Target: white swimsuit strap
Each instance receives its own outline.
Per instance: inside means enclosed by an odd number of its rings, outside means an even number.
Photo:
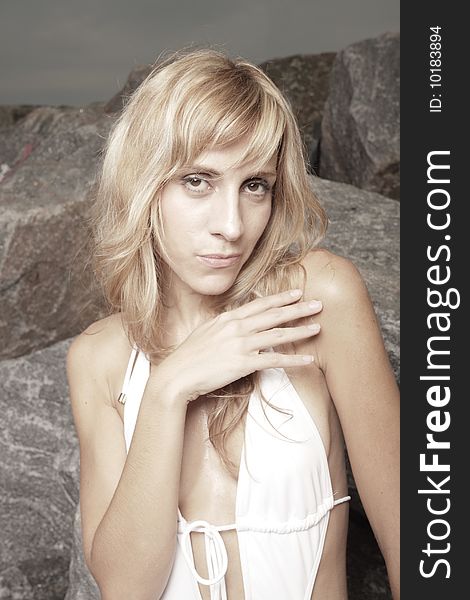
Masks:
[[[121,404],[125,404],[126,401],[131,378],[138,356],[138,351],[135,346],[132,350],[129,360],[121,392],[118,399]]]
[[[333,504],[334,506],[348,501],[351,500],[351,496],[348,495],[348,496],[343,497],[334,501]]]

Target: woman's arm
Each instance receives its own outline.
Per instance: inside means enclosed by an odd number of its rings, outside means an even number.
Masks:
[[[318,251],[310,254],[304,265],[307,269],[306,298],[311,294],[323,300],[323,310],[318,319],[323,331],[314,341],[317,364],[324,373],[329,390],[340,419],[354,476],[361,499],[386,563],[394,599],[399,599],[399,399],[398,390],[372,304],[362,277],[350,261],[325,251]]]
[[[72,408],[80,445],[80,493],[84,554],[88,567],[99,585],[103,600],[154,599],[163,592],[172,567],[176,538],[178,496],[186,406],[184,402],[177,402],[169,386],[163,388],[150,377],[144,393],[132,442],[127,457],[125,446],[122,421],[112,405],[104,374],[106,362],[111,360],[112,346],[105,343],[106,334],[97,333],[93,335],[82,334],[75,339],[68,352],[67,367]]]

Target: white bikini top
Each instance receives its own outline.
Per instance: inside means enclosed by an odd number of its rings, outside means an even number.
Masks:
[[[336,505],[349,500],[350,496],[334,498],[325,448],[316,425],[283,369],[266,369],[261,372],[261,389],[265,398],[285,412],[281,412],[263,402],[255,391],[250,397],[244,435],[236,497],[235,524],[215,525],[203,520],[188,522],[178,509],[178,540],[173,567],[165,590],[161,598],[165,600],[202,600],[197,582],[210,586],[210,600],[227,600],[225,577],[228,565],[227,551],[220,532],[233,529],[237,532],[245,600],[310,600],[323,549],[331,509]],[[150,371],[150,364],[145,354],[133,348],[127,369],[120,399],[124,403],[124,432],[127,451],[130,446],[141,401]],[[206,556],[209,579],[202,578],[196,570],[190,537],[192,531],[204,532]]]

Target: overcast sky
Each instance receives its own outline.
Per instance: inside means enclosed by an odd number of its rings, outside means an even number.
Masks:
[[[399,0],[101,0],[0,0],[0,104],[85,104],[92,101],[109,99],[121,88],[134,65],[153,62],[161,52],[175,50],[193,43],[216,45],[233,55],[240,55],[255,62],[300,53],[312,54],[340,49],[351,43],[389,31],[399,31]]]

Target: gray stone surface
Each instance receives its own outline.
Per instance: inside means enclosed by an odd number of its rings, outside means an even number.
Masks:
[[[353,184],[357,187],[377,192],[389,197],[398,199],[400,191],[399,176],[399,88],[400,84],[399,67],[400,43],[399,34],[388,33],[378,37],[356,43],[338,53],[332,71],[329,96],[325,107],[322,130],[320,166],[319,176],[329,179]]]
[[[107,114],[118,113],[121,111],[129,96],[131,95],[150,73],[152,67],[149,65],[136,65],[129,74],[124,87],[105,104],[104,110]]]
[[[0,183],[0,302],[2,309],[0,316],[0,358],[19,356],[75,334],[100,313],[99,295],[93,289],[91,272],[83,267],[88,233],[85,220],[100,150],[111,120],[98,105],[80,109],[43,107],[30,112],[16,127],[8,128],[8,135],[2,136],[0,144],[1,162],[12,167]]]
[[[0,137],[1,135],[1,130],[4,128],[15,124],[23,118],[30,112],[40,105],[0,105]]]
[[[64,600],[100,600],[99,588],[90,573],[85,563],[82,548],[81,522],[79,506],[77,506],[74,522],[73,541],[69,573],[69,585],[67,593]]]
[[[78,446],[69,405],[65,368],[65,354],[70,342],[65,341],[51,347],[20,358],[0,361],[0,413],[2,417],[0,428],[0,533],[0,600],[63,600],[68,584],[67,574],[72,543],[73,514],[78,500]]]
[[[384,562],[376,541],[366,518],[350,509],[347,549],[347,576],[349,600],[392,600],[391,594]]]

